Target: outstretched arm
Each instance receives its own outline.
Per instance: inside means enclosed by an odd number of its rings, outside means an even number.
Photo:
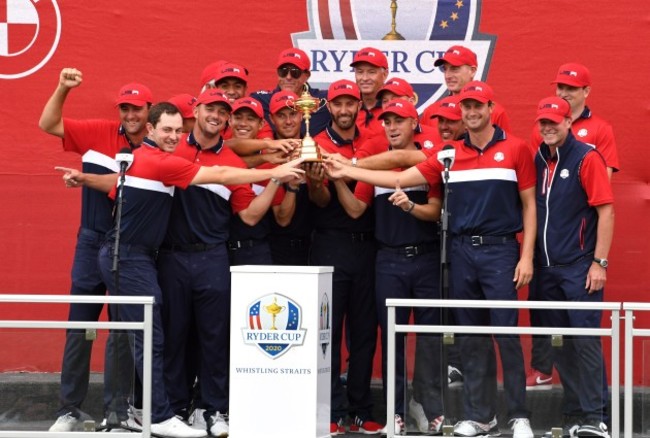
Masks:
[[[84,173],[73,168],[61,167],[56,166],[55,170],[63,172],[63,177],[66,187],[73,188],[84,186],[106,193],[108,193],[116,186],[118,178],[118,174],[114,173],[108,174],[96,174]]]
[[[409,168],[426,160],[426,156],[421,150],[411,150],[397,149],[358,159],[357,166],[365,169],[382,170],[388,170],[398,168]]]
[[[192,180],[190,185],[205,184],[217,184],[228,185],[245,184],[263,181],[267,179],[275,178],[282,182],[286,182],[300,178],[304,171],[297,167],[304,161],[301,159],[297,159],[271,169],[245,169],[226,166],[216,166],[210,167],[202,166]]]
[[[39,122],[39,127],[44,131],[52,135],[62,138],[64,137],[64,129],[62,112],[65,101],[70,90],[82,84],[82,75],[81,71],[71,68],[65,68],[60,72],[59,84],[50,98],[44,106]]]
[[[426,179],[415,166],[400,172],[388,171],[384,170],[380,171],[376,171],[349,166],[327,158],[324,162],[327,174],[331,179],[349,178],[382,187],[395,187],[399,184],[404,187],[410,187],[426,183]]]

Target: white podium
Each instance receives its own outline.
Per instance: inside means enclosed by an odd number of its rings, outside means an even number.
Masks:
[[[330,333],[332,296],[332,267],[277,266],[232,266],[230,360],[230,392],[229,421],[231,438],[281,437],[286,438],[329,438],[331,363]]]

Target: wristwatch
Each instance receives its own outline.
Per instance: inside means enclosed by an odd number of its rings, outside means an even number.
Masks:
[[[602,267],[606,269],[608,266],[608,260],[603,258],[604,259],[597,258],[595,256],[593,262],[596,263]]]

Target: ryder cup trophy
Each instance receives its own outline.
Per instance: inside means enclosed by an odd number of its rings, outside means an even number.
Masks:
[[[391,30],[381,39],[386,40],[403,40],[405,39],[400,33],[396,31],[396,22],[397,4],[397,0],[391,0],[391,6],[390,4],[391,14]]]
[[[305,135],[301,142],[300,158],[304,158],[304,162],[322,162],[322,157],[319,146],[309,134],[311,114],[317,111],[323,104],[323,100],[312,96],[309,93],[307,85],[299,98],[288,104],[293,110],[302,112],[306,131]]]

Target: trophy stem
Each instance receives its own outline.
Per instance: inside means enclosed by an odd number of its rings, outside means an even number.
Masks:
[[[381,40],[406,40],[400,33],[396,31],[396,22],[397,4],[397,0],[391,0],[391,6],[390,4],[391,14],[391,31],[384,36]]]

